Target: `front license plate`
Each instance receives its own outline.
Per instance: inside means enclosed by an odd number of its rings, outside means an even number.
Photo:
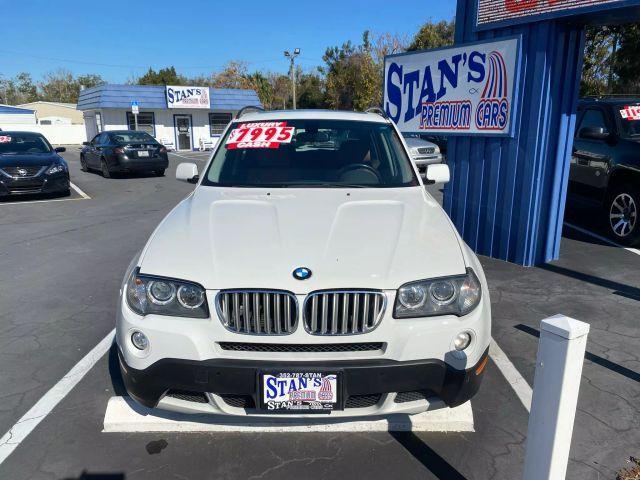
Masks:
[[[340,401],[340,377],[338,373],[318,372],[275,372],[273,373],[264,373],[260,376],[261,398],[261,408],[271,413],[328,413],[342,408]]]
[[[149,152],[147,151],[139,151],[138,153],[138,157],[149,157]]]

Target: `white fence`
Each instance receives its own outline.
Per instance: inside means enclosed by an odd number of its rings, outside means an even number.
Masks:
[[[84,125],[50,125],[28,124],[9,124],[1,123],[0,128],[4,131],[26,131],[37,132],[43,134],[51,144],[58,145],[79,145],[86,140],[86,131]]]

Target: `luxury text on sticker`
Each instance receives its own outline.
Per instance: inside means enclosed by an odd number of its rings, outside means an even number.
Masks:
[[[226,142],[226,149],[232,149],[255,148],[279,148],[280,144],[292,142],[294,127],[287,126],[286,122],[262,122],[260,123],[251,123],[241,124],[236,128],[232,130]]]
[[[631,121],[636,120],[640,120],[640,105],[635,105],[633,106],[626,106],[620,110],[620,114],[622,118]]]
[[[0,143],[10,143],[12,139],[10,136],[0,136]]]

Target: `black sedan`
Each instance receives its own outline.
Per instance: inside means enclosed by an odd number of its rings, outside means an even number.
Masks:
[[[145,132],[129,130],[103,132],[97,135],[89,142],[84,142],[80,157],[82,170],[87,171],[94,169],[100,171],[105,178],[110,178],[113,173],[118,173],[148,171],[154,172],[157,176],[163,176],[168,165],[167,149],[151,136]]]
[[[0,136],[0,197],[6,198],[10,195],[29,194],[57,194],[68,195],[70,191],[70,180],[67,162],[57,154],[66,151],[64,147],[53,148],[42,134],[30,132],[1,131]]]

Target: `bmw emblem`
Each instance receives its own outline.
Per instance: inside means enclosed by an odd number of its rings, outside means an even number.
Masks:
[[[293,272],[293,277],[298,280],[304,280],[308,279],[312,276],[312,272],[309,268],[303,267],[297,267]]]

